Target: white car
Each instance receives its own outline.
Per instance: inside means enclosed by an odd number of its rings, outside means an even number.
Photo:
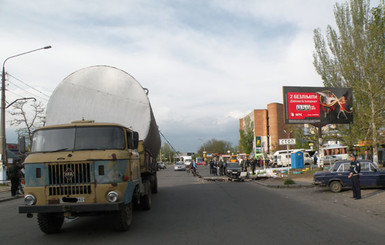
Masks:
[[[339,157],[334,155],[328,155],[321,157],[321,163],[322,161],[324,165],[331,165],[337,162],[338,161],[342,160],[343,159]]]
[[[186,165],[182,162],[176,162],[174,166],[174,171],[185,171],[186,169]]]

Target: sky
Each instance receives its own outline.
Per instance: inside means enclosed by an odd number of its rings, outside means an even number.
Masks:
[[[255,109],[266,109],[269,103],[282,103],[282,86],[323,86],[321,77],[317,74],[313,65],[313,30],[319,27],[325,36],[327,25],[335,26],[334,4],[347,1],[325,0],[144,0],[51,0],[0,0],[0,62],[13,55],[49,45],[53,48],[13,58],[6,62],[7,82],[6,102],[10,103],[18,98],[34,97],[45,105],[56,86],[67,76],[80,69],[95,65],[107,65],[116,67],[129,73],[144,87],[149,89],[149,97],[159,129],[176,150],[182,152],[196,152],[203,144],[212,139],[223,140],[237,147],[239,139],[239,120]],[[7,123],[7,143],[17,142],[16,130]],[[13,118],[7,112],[6,122]]]

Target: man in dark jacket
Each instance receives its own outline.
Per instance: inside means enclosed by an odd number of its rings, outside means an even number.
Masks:
[[[20,181],[20,175],[18,174],[22,167],[21,166],[19,163],[15,163],[11,165],[8,170],[8,175],[11,181],[11,193],[12,197],[14,197],[16,196]]]
[[[349,177],[350,178],[352,182],[353,194],[353,198],[357,199],[361,199],[361,193],[360,186],[359,175],[361,168],[360,163],[356,161],[356,157],[355,155],[351,155],[350,160],[351,158],[351,161]]]

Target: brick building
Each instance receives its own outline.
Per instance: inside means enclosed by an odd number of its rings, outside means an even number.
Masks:
[[[245,120],[247,116],[254,125],[254,133],[253,148],[253,152],[272,153],[279,149],[279,138],[290,138],[290,135],[286,134],[286,126],[284,118],[284,109],[283,104],[279,103],[271,103],[267,105],[267,109],[256,109],[243,118],[239,119],[239,128],[242,130],[245,124]]]

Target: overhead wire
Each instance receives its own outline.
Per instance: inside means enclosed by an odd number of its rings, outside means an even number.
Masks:
[[[163,134],[161,131],[159,131],[160,135],[165,139],[168,144],[172,149],[175,153],[178,153],[175,149]]]
[[[50,96],[29,85],[21,80],[13,76],[8,73],[7,74],[8,76],[12,78],[30,88],[39,93],[39,95],[30,91],[29,91],[13,82],[8,79],[7,81],[14,86],[20,89],[33,96],[45,101],[48,101]],[[14,94],[16,94],[17,93],[11,92],[9,89],[8,92],[10,92]],[[46,98],[42,97],[41,95],[48,97]],[[18,96],[23,97],[25,96],[22,96],[18,95]]]

